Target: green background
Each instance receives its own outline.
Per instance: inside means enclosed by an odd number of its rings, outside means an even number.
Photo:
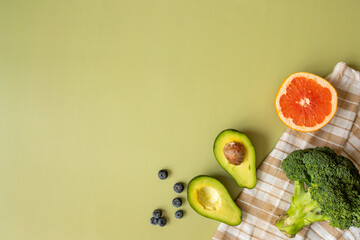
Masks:
[[[338,61],[343,61],[357,69],[360,61],[359,1],[304,0],[300,1],[282,0],[60,0],[0,0],[0,239],[13,240],[33,240],[204,239],[210,239],[218,226],[217,222],[197,215],[185,200],[185,217],[180,220],[173,218],[175,210],[170,201],[176,196],[187,197],[173,192],[172,187],[177,181],[187,182],[196,175],[205,174],[215,176],[223,182],[234,198],[240,191],[235,182],[215,161],[212,151],[213,140],[220,131],[227,128],[235,128],[246,133],[254,143],[258,163],[271,151],[285,127],[277,117],[273,105],[275,94],[282,81],[293,72],[308,71],[325,77]],[[169,221],[166,227],[153,226],[148,223],[154,208],[162,208]],[[170,170],[170,177],[164,181],[157,179],[157,171],[163,168]]]

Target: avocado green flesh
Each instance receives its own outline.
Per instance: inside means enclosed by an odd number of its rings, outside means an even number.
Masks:
[[[255,187],[256,183],[256,160],[254,147],[248,137],[244,134],[236,130],[229,129],[223,131],[219,134],[215,140],[214,145],[214,154],[216,159],[221,166],[232,176],[240,187],[245,187],[250,189]],[[241,143],[244,147],[245,151],[244,159],[242,163],[238,165],[231,164],[225,156],[223,150],[225,145],[230,142],[237,142]]]
[[[199,176],[191,180],[188,186],[188,194],[187,198],[189,203],[194,210],[201,215],[218,221],[223,222],[229,225],[237,225],[241,223],[241,219],[242,213],[238,206],[234,202],[224,185],[214,178],[207,176]]]

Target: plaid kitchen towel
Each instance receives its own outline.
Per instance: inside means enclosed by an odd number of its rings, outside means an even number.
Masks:
[[[338,97],[338,108],[335,116],[326,126],[316,132],[306,133],[297,132],[288,128],[283,134],[273,150],[264,160],[257,171],[257,186],[253,189],[244,189],[236,200],[237,205],[242,209],[243,213],[242,223],[237,226],[231,226],[221,223],[213,236],[213,240],[246,240],[250,239],[269,240],[281,240],[289,239],[276,228],[275,223],[278,217],[288,209],[290,205],[290,196],[293,195],[294,189],[293,183],[289,181],[285,174],[280,167],[283,159],[291,152],[295,150],[318,146],[329,146],[338,153],[352,160],[360,171],[360,114],[359,110],[360,94],[360,72],[353,70],[344,63],[340,61],[335,67],[333,71],[326,79],[337,89]],[[292,239],[323,239],[330,240],[343,239],[360,240],[360,229],[352,227],[348,230],[341,230],[330,226],[325,220],[321,222],[316,222],[311,225],[306,227]]]

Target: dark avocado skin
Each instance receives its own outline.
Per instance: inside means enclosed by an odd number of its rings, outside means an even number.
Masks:
[[[215,178],[205,175],[199,175],[191,180],[188,185],[187,192],[187,198],[190,205],[197,213],[207,218],[219,221],[233,226],[241,224],[242,213],[239,207],[235,203],[228,192],[224,185],[219,181]],[[207,187],[212,187],[217,190],[223,202],[227,202],[227,204],[223,204],[217,211],[204,211],[202,207],[199,203],[198,199],[196,195],[197,191],[204,185]],[[231,219],[236,215],[235,219]],[[230,214],[227,216],[228,212]]]
[[[213,149],[214,155],[217,161],[221,167],[231,175],[240,187],[251,189],[255,187],[256,183],[256,159],[255,150],[252,143],[248,137],[243,133],[237,130],[233,129],[227,129],[220,132],[216,138],[214,142]],[[231,142],[230,137],[231,139],[235,138],[243,144],[245,151],[245,160],[239,165],[234,168],[235,165],[232,165],[226,158],[223,152],[224,143]],[[229,141],[225,140],[229,139]]]

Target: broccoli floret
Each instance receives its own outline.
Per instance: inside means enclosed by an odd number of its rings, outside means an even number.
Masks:
[[[284,160],[281,167],[289,179],[295,182],[295,192],[291,199],[291,205],[287,211],[276,221],[276,226],[286,235],[293,238],[303,227],[317,221],[329,220],[332,226],[342,229],[346,229],[352,226],[360,227],[360,176],[359,172],[353,163],[348,159],[342,156],[338,155],[331,149],[327,147],[317,148],[292,151]],[[304,184],[308,187],[306,192]]]

